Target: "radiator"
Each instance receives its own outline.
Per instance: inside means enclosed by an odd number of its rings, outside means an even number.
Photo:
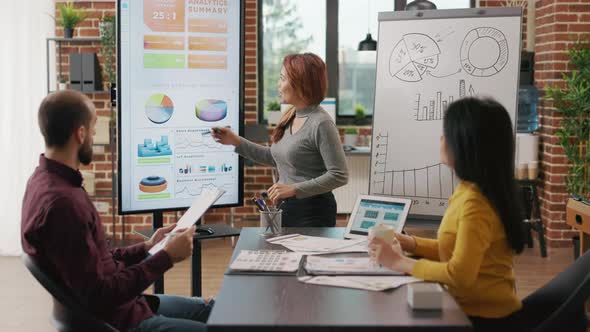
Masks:
[[[347,154],[347,164],[349,172],[349,177],[348,184],[333,191],[337,204],[337,213],[342,214],[350,214],[356,202],[358,195],[367,194],[369,186],[370,158],[369,154],[356,155],[352,154]]]

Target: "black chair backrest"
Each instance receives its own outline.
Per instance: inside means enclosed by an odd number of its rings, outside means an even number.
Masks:
[[[23,252],[22,259],[26,267],[42,286],[52,295],[54,304],[53,311],[53,319],[57,329],[61,332],[78,331],[105,332],[119,332],[118,330],[105,322],[93,316],[72,292],[44,272],[34,258]]]
[[[585,305],[586,301],[590,296],[590,250],[575,261],[575,262],[544,286],[527,297],[523,301],[523,317],[532,331],[537,332],[559,331],[578,332],[576,331],[585,332],[588,324],[587,318],[585,312]]]

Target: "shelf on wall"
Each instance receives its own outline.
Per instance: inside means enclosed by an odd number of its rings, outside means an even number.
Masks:
[[[101,90],[83,91],[71,89],[67,89],[65,90],[70,90],[77,91],[82,93],[91,94],[110,94],[110,91],[105,90]],[[50,90],[49,93],[55,92],[61,90]]]
[[[63,42],[99,42],[101,41],[100,37],[85,37],[71,38],[57,37],[53,37],[51,38],[47,38],[48,41]]]

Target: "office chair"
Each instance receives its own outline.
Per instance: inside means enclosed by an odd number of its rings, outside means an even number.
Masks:
[[[66,289],[43,271],[34,258],[23,252],[22,259],[26,267],[42,286],[52,295],[53,301],[53,307],[52,320],[54,325],[59,332],[72,332],[77,331],[100,332],[118,332],[120,331],[105,322],[95,317],[85,307],[70,291]]]
[[[590,252],[586,252],[584,255],[577,259],[574,263],[544,286],[533,293],[523,300],[522,316],[530,331],[535,332],[566,331],[571,332],[586,332],[588,321],[586,314],[585,303],[590,296]]]

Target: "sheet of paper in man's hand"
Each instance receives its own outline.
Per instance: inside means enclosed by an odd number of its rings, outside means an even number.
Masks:
[[[208,189],[204,189],[201,194],[193,202],[187,211],[185,212],[171,232],[172,233],[180,229],[185,229],[190,227],[197,222],[197,221],[207,210],[214,203],[225,193],[225,190],[217,188],[212,188]],[[152,255],[163,249],[169,237],[166,237],[156,244],[149,250],[149,254]]]

